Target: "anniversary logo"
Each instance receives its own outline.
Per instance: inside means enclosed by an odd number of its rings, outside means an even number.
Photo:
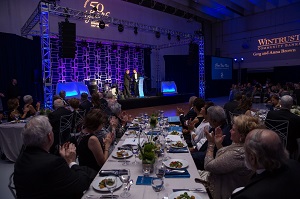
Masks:
[[[255,52],[254,51],[253,56],[258,56],[273,55],[285,53],[294,53],[298,50],[297,49],[292,47],[300,47],[300,34],[294,34],[296,35],[291,35],[282,37],[278,37],[269,39],[265,38],[261,39],[258,39],[258,43],[257,50],[261,51],[259,52]]]
[[[105,9],[104,5],[101,3],[96,1],[86,0],[84,4],[84,8],[87,9],[91,8],[90,9],[90,10],[85,11],[90,14],[85,21],[85,23],[91,23],[91,27],[99,27],[99,20],[99,16],[109,16],[110,14],[110,12],[106,12]],[[97,21],[92,20],[94,19],[92,18],[97,17],[98,19]],[[107,24],[105,24],[105,26],[110,26]]]

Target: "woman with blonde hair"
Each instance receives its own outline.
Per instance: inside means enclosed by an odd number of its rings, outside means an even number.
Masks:
[[[205,134],[208,141],[208,146],[204,163],[205,172],[200,171],[200,176],[206,173],[208,184],[209,189],[214,199],[229,198],[233,190],[238,187],[244,186],[248,183],[250,179],[253,174],[253,171],[249,170],[244,164],[245,155],[244,146],[245,139],[248,133],[253,129],[261,127],[260,123],[258,118],[246,115],[240,115],[233,118],[232,122],[233,122],[232,128],[230,131],[232,143],[231,145],[224,147],[222,145],[223,140],[225,136],[222,131],[218,126],[213,133],[209,133],[205,130]],[[215,146],[218,148],[215,158],[214,155]]]

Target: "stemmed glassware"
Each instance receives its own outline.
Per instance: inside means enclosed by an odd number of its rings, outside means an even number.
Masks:
[[[136,165],[137,163],[136,158],[138,155],[139,149],[137,145],[133,145],[131,148],[133,154],[135,158],[133,163],[131,163]]]
[[[152,187],[155,192],[157,192],[157,199],[159,199],[159,193],[163,188],[164,181],[163,178],[157,178],[153,177],[151,183]]]
[[[108,176],[107,178],[106,176],[105,183],[105,184],[107,188],[111,193],[111,198],[113,199],[113,194],[115,187],[116,189],[117,183],[117,177],[115,176]]]
[[[128,152],[125,150],[122,151],[122,156],[124,160],[122,164],[124,166],[128,165],[126,158],[127,156],[128,158]]]
[[[122,173],[123,174],[119,176],[119,177],[123,184],[123,192],[119,195],[123,198],[126,198],[130,196],[131,195],[128,191],[128,187],[125,186],[129,184],[128,183],[130,179],[130,170],[128,169],[126,169],[126,172]]]
[[[18,113],[14,115],[16,121],[19,121],[20,113],[19,115]]]
[[[158,178],[163,178],[165,174],[166,168],[164,164],[163,163],[161,164],[157,164],[157,166],[155,168],[155,173]]]

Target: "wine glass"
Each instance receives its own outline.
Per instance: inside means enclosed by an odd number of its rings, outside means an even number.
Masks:
[[[116,189],[117,183],[117,177],[115,176],[109,176],[105,178],[105,184],[107,188],[111,193],[111,198],[113,199],[113,194],[115,187]]]
[[[164,177],[166,168],[164,164],[162,163],[163,164],[158,164],[155,168],[155,173],[158,178],[163,178]]]
[[[138,156],[138,152],[139,150],[138,146],[133,145],[131,149],[133,154],[134,154],[134,158],[135,158],[133,163],[131,163],[136,165],[137,164],[136,157]]]
[[[16,113],[14,116],[16,121],[19,121],[20,114]]]
[[[130,179],[130,170],[128,169],[124,169],[127,171],[123,173],[121,173],[123,174],[119,176],[120,179],[123,184],[123,191],[120,195],[122,198],[126,198],[130,196],[131,195],[128,191],[128,188],[126,186],[128,183]]]
[[[122,152],[122,156],[124,160],[122,164],[123,166],[127,166],[128,165],[127,162],[126,157],[128,157],[128,151],[124,150]]]
[[[152,187],[155,192],[157,192],[157,199],[159,199],[159,192],[163,189],[163,185],[164,183],[163,178],[157,178],[153,177],[151,183]]]

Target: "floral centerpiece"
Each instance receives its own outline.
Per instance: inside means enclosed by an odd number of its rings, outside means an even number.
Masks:
[[[43,115],[48,116],[52,111],[49,109],[40,109],[39,114],[39,115]]]
[[[157,126],[158,120],[158,118],[156,114],[154,113],[153,113],[150,118],[150,125],[151,129],[153,129]]]
[[[299,116],[300,116],[300,106],[293,106],[291,110],[290,111],[295,114]]]

